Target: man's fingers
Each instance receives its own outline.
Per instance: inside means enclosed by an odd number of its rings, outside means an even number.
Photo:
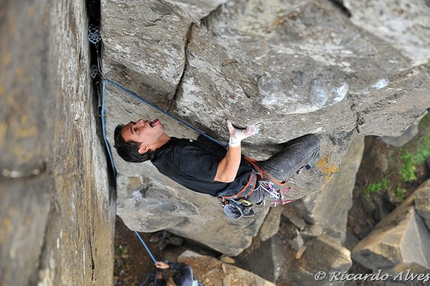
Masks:
[[[251,125],[247,126],[244,132],[244,133],[247,137],[255,134],[258,134],[259,130],[259,126],[255,125]]]

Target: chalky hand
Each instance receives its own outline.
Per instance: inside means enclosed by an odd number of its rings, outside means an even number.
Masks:
[[[230,135],[229,144],[229,146],[234,147],[236,147],[240,145],[242,140],[259,132],[259,127],[256,125],[250,125],[245,128],[247,129],[238,129],[234,128],[230,120],[227,120],[227,124]]]

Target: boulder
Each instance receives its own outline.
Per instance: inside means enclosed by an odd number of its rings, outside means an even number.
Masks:
[[[278,232],[279,230],[281,215],[283,211],[283,208],[279,206],[280,207],[275,207],[271,208],[263,223],[260,228],[259,237],[262,241],[264,241],[270,238]]]
[[[380,221],[372,232],[355,246],[352,252],[352,259],[365,267],[374,271],[385,269],[404,269],[399,265],[416,265],[415,268],[430,270],[430,233],[423,221],[414,208],[414,204],[415,194],[409,196],[406,200],[387,216]]]
[[[113,180],[109,180],[109,170],[100,133],[100,121],[96,115],[97,103],[89,70],[91,63],[87,34],[88,20],[85,1],[13,1],[7,0],[0,3],[0,59],[2,66],[0,77],[0,194],[0,285],[111,285],[113,273],[113,249],[115,218],[115,206]]]
[[[263,241],[257,237],[253,241],[252,245],[236,257],[236,266],[240,267],[258,275],[269,281],[276,282],[280,274],[280,270],[285,261],[285,257],[283,251],[284,246],[281,237],[277,234],[266,240]]]
[[[403,55],[410,59],[414,63],[419,63],[428,60],[430,56],[430,34],[429,30],[430,24],[430,19],[426,15],[430,15],[430,6],[428,1],[413,0],[406,2],[400,2],[395,6],[387,6],[385,1],[371,1],[361,0],[357,1],[347,0],[343,0],[343,4],[347,8],[351,15],[351,20],[354,24],[379,37],[390,44]]]
[[[421,120],[426,114],[423,114],[423,115],[416,119],[416,121],[399,136],[397,137],[384,136],[380,138],[380,139],[389,144],[393,146],[400,147],[404,145],[419,133],[418,125]]]
[[[269,207],[255,207],[256,217],[249,219],[237,221],[227,218],[224,214],[218,199],[191,191],[179,185],[157,171],[155,167],[149,162],[134,164],[124,162],[113,149],[114,162],[118,172],[117,179],[117,213],[129,228],[141,232],[152,232],[164,229],[183,237],[198,241],[222,253],[234,256],[250,246],[252,237],[256,236],[265,216],[269,210]],[[106,91],[108,95],[113,95],[110,90],[119,96],[110,96],[106,103],[106,110],[114,110],[126,100],[129,104],[126,111],[110,112],[106,119],[106,124],[111,132],[107,134],[110,146],[114,146],[112,133],[117,123],[124,122],[121,118],[128,114],[128,121],[139,117],[150,118],[160,118],[165,124],[166,132],[172,136],[197,139],[198,133],[177,121],[112,85],[108,84]],[[288,194],[298,199],[305,195],[322,189],[324,185],[338,169],[336,162],[344,151],[345,145],[332,145],[331,140],[322,138],[323,144],[321,153],[323,157],[318,163],[316,167],[290,178],[289,182],[293,190]],[[339,151],[333,157],[328,155],[330,149]],[[230,244],[225,244],[226,233],[230,240]],[[346,142],[350,136],[344,135]],[[196,229],[196,225],[206,227]],[[268,149],[273,152],[277,148]],[[247,155],[252,153],[245,150]]]
[[[130,1],[126,3],[110,0],[102,0],[103,73],[108,80],[104,92],[106,100],[106,134],[111,147],[115,125],[139,118],[161,118],[169,135],[177,137],[196,138],[198,134],[191,127],[195,127],[222,143],[229,139],[225,119],[230,119],[239,126],[254,124],[260,125],[261,134],[247,138],[243,145],[243,153],[258,160],[267,158],[289,140],[308,133],[316,133],[322,140],[321,157],[315,168],[289,179],[292,191],[287,194],[299,204],[299,199],[324,189],[339,167],[357,131],[364,135],[399,136],[430,106],[428,62],[416,63],[388,42],[354,24],[340,7],[327,0],[289,1],[217,1],[209,3],[202,1]],[[156,172],[150,163],[136,164],[124,163],[113,151],[115,164],[118,171],[118,214],[129,228],[143,232],[165,229],[182,236],[196,240],[228,255],[237,254],[250,245],[252,237],[256,235],[268,209],[262,208],[254,219],[243,221],[229,221],[223,215],[216,198],[196,194],[179,186]],[[229,246],[225,244],[225,232],[236,233]],[[195,228],[204,224],[205,230]],[[139,177],[142,184],[128,182],[135,182]],[[135,200],[141,202],[137,208]],[[164,221],[158,217],[163,213]]]
[[[117,177],[118,188],[126,190],[126,192],[119,192],[117,199],[117,212],[124,222],[126,226],[132,230],[138,230],[142,232],[154,232],[164,229],[181,237],[188,238],[204,244],[219,252],[231,256],[235,256],[251,245],[252,238],[257,235],[259,229],[264,220],[269,208],[260,208],[254,218],[235,220],[228,218],[224,213],[218,200],[203,194],[193,192],[177,184],[142,180],[136,177],[121,176]],[[152,168],[144,169],[144,173],[149,177],[149,172],[156,172],[155,168],[148,164]]]
[[[430,194],[429,196],[430,190],[430,180],[427,180],[419,186],[417,190],[414,193],[415,199],[414,204],[415,202],[415,209],[417,213],[421,216],[425,223],[428,229],[430,230]]]
[[[288,205],[288,207],[293,208],[297,214],[312,224],[318,225],[323,228],[324,233],[335,238],[337,238],[341,241],[345,241],[348,211],[352,205],[352,193],[355,182],[355,175],[360,165],[364,147],[364,137],[360,135],[355,135],[347,153],[340,164],[341,168],[325,186],[321,192],[312,193],[295,204]]]
[[[346,273],[351,266],[352,262],[350,258],[350,251],[339,245],[337,241],[326,235],[321,235],[321,236],[310,238],[305,244],[306,248],[300,258],[294,261],[289,270],[289,276],[290,282],[294,285],[343,285],[344,281],[333,279],[331,279],[332,275],[337,275],[337,273]],[[318,276],[321,274],[327,276]]]
[[[257,275],[232,265],[224,263],[212,257],[200,255],[190,251],[186,251],[178,257],[178,261],[190,265],[193,270],[193,273],[196,278],[206,286],[216,285],[231,286],[250,285],[273,286],[276,285],[262,278]]]

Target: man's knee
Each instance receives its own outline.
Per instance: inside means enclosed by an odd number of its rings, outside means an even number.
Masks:
[[[304,141],[302,142],[306,142],[308,148],[313,151],[315,150],[319,150],[321,146],[321,140],[316,135],[312,134],[308,134],[298,138]]]

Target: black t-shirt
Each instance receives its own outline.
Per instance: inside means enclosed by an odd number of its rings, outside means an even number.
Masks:
[[[197,192],[208,194],[217,197],[221,195],[233,195],[240,191],[247,183],[251,173],[252,169],[251,165],[245,160],[243,156],[235,179],[232,183],[215,182],[214,180],[217,170],[218,164],[224,157],[226,153],[226,149],[220,146],[214,146],[200,141],[188,139],[180,139],[172,137],[168,142],[154,152],[154,155],[151,161],[156,168],[163,174],[185,187]]]

